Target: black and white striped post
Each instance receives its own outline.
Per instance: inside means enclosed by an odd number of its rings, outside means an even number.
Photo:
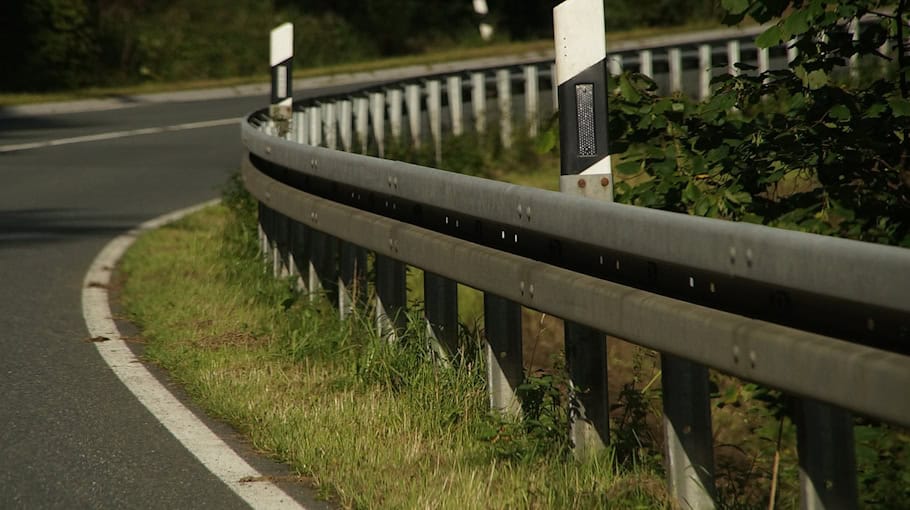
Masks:
[[[612,174],[607,142],[607,82],[604,13],[602,0],[568,0],[553,8],[560,130],[561,162],[560,192],[612,201]],[[602,449],[608,440],[609,408],[607,390],[607,355],[606,336],[601,332],[567,321],[565,325],[566,362],[570,381],[570,436],[577,457],[584,458]]]
[[[270,110],[270,115],[277,128],[279,137],[286,137],[290,129],[290,122],[292,115],[292,69],[293,47],[293,25],[289,23],[284,23],[271,31],[270,36],[271,95]]]
[[[554,8],[554,31],[556,39],[556,68],[560,114],[561,167],[560,191],[580,196],[613,201],[613,183],[607,133],[607,85],[605,31],[603,4],[601,0],[568,0]],[[671,492],[682,505],[692,508],[714,508],[713,454],[706,368],[676,357],[662,356],[665,436],[667,444],[668,480]],[[566,357],[571,389],[570,432],[577,456],[584,457],[602,448],[608,439],[607,351],[605,334],[590,328],[568,322],[565,327]]]

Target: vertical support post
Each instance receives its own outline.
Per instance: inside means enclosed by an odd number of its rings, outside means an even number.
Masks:
[[[385,136],[385,94],[381,92],[370,93],[370,117],[372,121],[373,133],[375,139],[377,143],[378,150],[378,154],[380,158],[384,157],[385,151],[385,146],[384,142]]]
[[[487,380],[491,409],[513,416],[520,414],[521,406],[515,391],[524,379],[523,368],[521,327],[521,307],[516,303],[485,292],[484,297],[484,327],[486,344]]]
[[[406,326],[407,321],[406,310],[406,269],[404,264],[396,260],[377,253],[375,260],[375,283],[377,296],[376,313],[377,327],[380,337],[393,342]]]
[[[703,100],[708,98],[711,94],[710,85],[712,74],[712,50],[710,44],[700,44],[698,50],[699,62],[698,66],[699,74],[699,98]]]
[[[388,99],[389,115],[390,131],[395,143],[400,143],[402,132],[403,110],[403,91],[399,88],[393,88],[388,91]]]
[[[324,294],[331,302],[335,302],[337,289],[338,273],[337,257],[338,251],[338,244],[337,239],[322,232],[310,229],[308,233],[309,263],[309,282],[308,286],[311,301],[315,300],[320,294]]]
[[[308,292],[309,266],[308,238],[309,230],[305,225],[297,221],[293,221],[290,226],[289,247],[289,262],[292,266],[290,270],[291,276],[296,276],[296,287],[298,290]]]
[[[354,310],[364,302],[367,290],[366,279],[366,251],[362,248],[345,241],[339,241],[340,246],[339,261],[338,300],[339,314],[342,320],[352,314]]]
[[[332,101],[325,104],[324,115],[323,122],[324,120],[326,147],[335,150],[337,147],[337,117],[336,102]]]
[[[852,417],[850,412],[832,405],[808,399],[802,399],[798,402],[797,415],[797,444],[799,459],[801,494],[801,508],[808,510],[855,510],[858,506],[853,427]]]
[[[322,121],[321,108],[318,106],[308,107],[307,115],[309,122],[309,127],[310,145],[315,146],[320,146],[322,143]]]
[[[770,50],[767,48],[759,48],[757,58],[758,56],[758,70],[759,74],[767,72],[770,68]]]
[[[270,31],[271,100],[270,117],[275,123],[278,131],[277,136],[284,138],[288,135],[292,113],[292,69],[293,47],[293,24],[285,23]]]
[[[479,24],[479,32],[481,37],[484,41],[488,41],[492,38],[494,31],[494,27],[490,24],[482,20]],[[485,18],[489,11],[486,0],[472,0],[474,12],[483,19]]]
[[[365,97],[358,97],[354,99],[355,129],[361,153],[366,154],[368,150],[368,140],[369,118],[368,114],[369,100]]]
[[[668,50],[669,82],[670,92],[674,93],[683,91],[682,82],[682,66],[681,49],[677,47],[673,47]]]
[[[473,113],[475,130],[477,134],[484,134],[486,127],[486,98],[485,77],[482,72],[476,72],[471,74],[471,93],[472,109]]]
[[[510,148],[512,140],[512,111],[511,88],[511,78],[509,69],[501,69],[496,72],[497,96],[497,101],[500,119],[500,139],[501,143],[504,148]]]
[[[429,128],[434,145],[435,155],[435,161],[438,166],[441,162],[442,135],[441,130],[441,86],[440,81],[435,79],[427,81],[427,105],[429,121]]]
[[[409,84],[405,86],[406,104],[410,131],[412,142],[413,148],[419,148],[421,144],[421,133],[422,119],[420,86],[417,84]]]
[[[461,136],[464,132],[464,122],[462,94],[462,77],[457,75],[447,77],[447,99],[451,117],[452,133],[455,136]]]
[[[268,209],[262,202],[258,202],[258,223],[259,249],[263,264],[266,263],[270,260],[270,246],[268,226]]]
[[[457,282],[429,272],[424,272],[424,292],[425,314],[430,335],[437,343],[439,348],[445,356],[451,357],[460,351],[458,333],[458,309]]]
[[[351,152],[353,139],[352,126],[353,121],[352,110],[352,104],[351,100],[341,100],[339,104],[338,121],[339,119],[339,131],[343,150],[346,152]]]
[[[653,78],[653,54],[651,50],[641,50],[639,53],[639,72],[644,75]]]
[[[525,98],[525,119],[527,124],[528,134],[532,138],[537,136],[539,129],[539,85],[538,70],[536,66],[532,65],[524,66]]]
[[[560,164],[561,168],[560,191],[584,197],[613,201],[613,182],[607,135],[607,92],[606,51],[603,2],[599,0],[568,0],[554,7],[554,26],[560,112]],[[602,450],[608,439],[609,410],[607,388],[606,335],[590,328],[567,321],[565,325],[566,360],[570,381],[570,434],[577,457],[583,458]]]
[[[739,40],[732,39],[727,42],[727,49],[728,71],[731,76],[740,76],[740,70],[735,64],[739,63],[741,59],[740,44]]]
[[[855,82],[859,79],[859,55],[855,53],[849,57],[849,67],[851,79]],[[861,26],[858,18],[853,18],[849,25],[849,31],[851,32],[854,45],[858,44],[860,37]]]
[[[665,461],[670,492],[683,508],[712,509],[716,507],[712,424],[710,410],[710,391],[707,367],[667,354],[661,354],[664,420],[664,433],[666,445]]]
[[[798,40],[794,38],[789,41],[787,48],[787,55],[788,63],[791,64],[796,60],[799,54],[799,51],[796,46]]]
[[[622,55],[618,54],[614,54],[609,56],[607,63],[608,63],[608,68],[609,74],[614,76],[622,74],[623,62]]]
[[[290,221],[288,217],[280,213],[276,213],[275,220],[275,243],[276,247],[274,255],[274,265],[273,270],[275,278],[287,278],[290,274],[290,270],[289,233]]]
[[[295,111],[293,114],[292,125],[294,133],[294,139],[296,143],[304,144],[308,142],[307,118],[305,111]]]
[[[282,277],[282,244],[280,240],[281,225],[282,215],[273,209],[270,212],[270,252],[272,256],[272,275],[275,279]]]

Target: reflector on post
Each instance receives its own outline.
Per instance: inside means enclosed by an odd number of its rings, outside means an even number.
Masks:
[[[289,23],[284,23],[271,31],[270,36],[271,95],[270,115],[278,130],[278,137],[284,137],[289,131],[289,126],[292,113],[292,68],[293,46],[293,25]]]
[[[606,45],[605,40],[603,3],[599,0],[567,0],[554,8],[554,28],[556,48],[556,66],[558,102],[560,109],[561,174],[560,191],[612,201],[613,184],[610,158],[608,154]]]

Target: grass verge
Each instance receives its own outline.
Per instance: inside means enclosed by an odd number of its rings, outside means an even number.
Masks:
[[[235,193],[227,206],[214,207],[142,237],[123,259],[123,302],[130,316],[138,323],[148,344],[145,356],[168,370],[208,412],[227,421],[247,436],[255,448],[290,464],[297,473],[312,479],[324,496],[350,508],[598,508],[669,508],[661,474],[653,464],[630,462],[621,465],[611,451],[583,463],[571,460],[563,435],[561,405],[539,406],[547,412],[516,423],[488,413],[481,356],[470,353],[448,365],[436,362],[419,325],[410,328],[398,343],[380,341],[362,318],[341,322],[327,303],[299,295],[288,281],[276,281],[266,274],[255,250],[255,225],[250,201]]]

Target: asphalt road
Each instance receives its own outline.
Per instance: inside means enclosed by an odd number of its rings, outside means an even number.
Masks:
[[[266,104],[266,96],[145,105],[115,110],[0,119],[0,146],[236,117],[236,124],[0,153],[0,465],[0,508],[241,508],[247,505],[189,454],[121,384],[90,342],[81,311],[81,282],[91,261],[110,239],[148,219],[216,197],[227,177],[238,168],[241,155],[239,117]],[[249,461],[263,472],[280,474],[284,468],[256,459]],[[230,430],[215,423],[215,428],[229,435]],[[291,493],[306,500],[305,490]]]

